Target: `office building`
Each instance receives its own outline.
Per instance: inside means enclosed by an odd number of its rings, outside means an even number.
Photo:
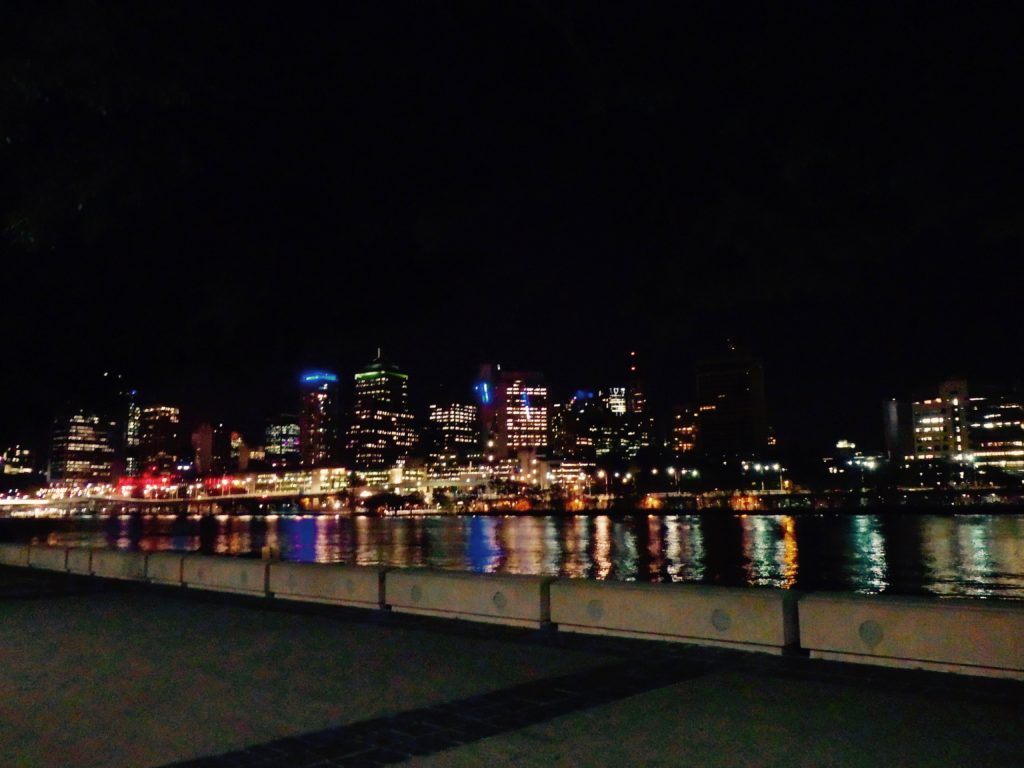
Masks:
[[[428,453],[431,463],[435,465],[458,466],[482,459],[481,439],[477,406],[470,404],[453,404],[443,405],[431,404],[429,408],[428,433]]]
[[[415,443],[414,419],[409,403],[408,376],[394,364],[384,359],[379,350],[375,360],[354,376],[354,398],[353,419],[349,437],[349,447],[356,468],[360,470],[379,470],[393,467],[407,458]]]
[[[699,410],[687,405],[673,406],[672,412],[669,439],[669,447],[672,452],[678,454],[691,454],[697,449],[698,423]]]
[[[969,387],[966,381],[958,379],[943,381],[934,391],[911,402],[912,448],[907,457],[918,462],[933,461],[950,462],[978,470],[997,469],[1013,474],[1024,473],[1024,400],[1017,394],[994,387]],[[887,429],[891,420],[887,418]]]
[[[977,468],[996,468],[1012,474],[1024,474],[1024,400],[1018,394],[994,393],[988,395],[969,397],[968,426],[968,448],[970,460]]]
[[[549,446],[549,413],[548,390],[543,374],[537,372],[503,371],[500,365],[488,365],[481,366],[480,380],[475,386],[480,406],[481,424],[487,452],[498,460],[515,456],[521,451],[544,452]]]
[[[338,375],[327,371],[310,371],[300,375],[301,398],[299,420],[299,447],[302,465],[309,467],[328,464],[336,459],[338,440]]]
[[[265,432],[265,459],[273,468],[288,468],[297,466],[301,460],[301,430],[298,416],[284,414],[276,418],[269,420]]]
[[[142,468],[145,473],[156,475],[175,473],[185,454],[183,440],[180,428],[180,410],[176,407],[164,405],[146,406],[141,409],[139,425],[139,452]]]
[[[567,403],[554,405],[551,412],[551,448],[554,455],[564,459],[591,461],[598,455],[605,455],[610,451],[611,437],[608,427],[609,413],[602,398],[591,391],[578,390]]]
[[[996,468],[1011,473],[1024,473],[1024,400],[1017,394],[993,387],[969,387],[965,380],[953,379],[942,382],[935,391],[912,401],[912,459],[919,461],[937,461],[954,462],[977,469]]]
[[[18,475],[31,474],[34,470],[34,465],[33,456],[31,450],[24,446],[20,445],[14,445],[5,450],[0,456],[0,466],[2,469],[1,473],[5,475]]]
[[[627,411],[627,387],[612,387],[601,393],[601,400],[606,410],[610,413],[616,415],[624,415]]]
[[[199,475],[228,473],[244,469],[232,455],[232,446],[231,439],[233,434],[221,423],[216,424],[202,423],[192,434],[192,445],[194,452],[194,468]]]
[[[969,404],[967,383],[962,380],[949,380],[940,384],[936,395],[915,400],[912,404],[913,442],[913,459],[918,460],[950,460],[965,461],[969,452],[968,425]]]
[[[760,360],[731,346],[727,353],[719,357],[702,361],[697,364],[698,427],[698,450],[707,456],[724,457],[759,456],[769,447],[769,438],[765,400],[763,365]]]
[[[111,424],[101,419],[99,415],[83,411],[78,411],[55,419],[47,476],[50,483],[61,485],[75,486],[112,483],[114,477],[114,463],[115,453],[111,438]]]
[[[140,443],[141,439],[141,416],[142,410],[138,402],[138,390],[130,389],[125,391],[123,403],[124,419],[124,425],[122,441],[124,474],[130,477],[137,476],[141,471]]]

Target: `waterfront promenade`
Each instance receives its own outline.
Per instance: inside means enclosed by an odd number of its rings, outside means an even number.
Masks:
[[[105,580],[53,572],[2,567],[0,582],[0,765],[21,766],[326,766],[388,764],[455,766],[532,765],[878,766],[1017,766],[1024,748],[1024,683],[874,667],[678,644],[595,637],[329,606],[318,606]]]

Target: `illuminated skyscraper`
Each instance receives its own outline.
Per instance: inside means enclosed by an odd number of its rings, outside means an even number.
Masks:
[[[338,394],[338,376],[332,372],[322,371],[310,371],[300,375],[301,397],[299,423],[300,441],[299,445],[302,464],[308,466],[317,466],[326,464],[336,459],[336,450],[338,438]]]
[[[298,417],[285,414],[269,421],[265,433],[265,448],[266,460],[272,467],[279,468],[294,466],[298,464],[301,458],[300,448],[301,442],[301,432]]]
[[[483,365],[481,369],[480,379],[474,388],[479,399],[481,420],[488,455],[500,459],[514,456],[521,451],[542,451],[547,449],[549,441],[548,430],[548,390],[542,374],[537,372],[502,371],[500,365]]]
[[[394,364],[383,359],[379,351],[374,361],[354,376],[354,398],[353,421],[349,436],[349,445],[357,470],[375,470],[393,467],[408,456],[415,442],[414,418],[410,408],[408,390],[408,376]]]
[[[435,405],[429,406],[429,458],[433,464],[463,465],[481,458],[481,439],[477,409],[475,405],[465,404]]]
[[[127,476],[135,476],[139,474],[141,469],[141,463],[139,453],[141,434],[141,409],[137,399],[138,393],[136,389],[126,390],[124,397],[124,407],[125,415],[123,436],[124,454],[124,471]]]
[[[184,443],[180,430],[180,411],[177,407],[162,405],[142,407],[140,416],[139,449],[143,470],[151,474],[165,474],[175,472],[184,455]]]
[[[555,405],[552,409],[551,418],[551,444],[554,455],[564,459],[591,460],[600,455],[605,455],[611,451],[611,444],[609,423],[616,418],[610,414],[603,401],[590,391],[578,390],[568,403]]]
[[[624,387],[611,387],[605,392],[601,393],[601,399],[606,409],[610,414],[617,415],[624,415],[627,411],[627,389]]]
[[[763,367],[761,361],[730,346],[729,352],[720,357],[697,363],[698,429],[698,447],[705,455],[754,456],[762,454],[769,445],[765,398]]]
[[[504,432],[504,444],[510,453],[515,453],[521,450],[545,450],[548,445],[548,389],[541,374],[533,372],[525,373],[506,373],[501,383],[501,400],[504,404],[502,424]]]
[[[79,411],[66,416],[58,417],[54,424],[48,473],[49,482],[66,485],[79,485],[109,483],[113,481],[115,451],[112,444],[109,424],[93,413]]]

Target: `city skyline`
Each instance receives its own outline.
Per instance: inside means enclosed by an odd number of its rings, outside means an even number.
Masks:
[[[552,394],[543,372],[510,370],[494,363],[480,365],[468,398],[433,399],[426,410],[411,405],[409,375],[378,348],[373,360],[352,374],[350,398],[344,398],[339,373],[321,368],[303,372],[295,379],[295,416],[281,411],[261,417],[261,428],[244,433],[237,424],[196,420],[175,404],[153,401],[110,372],[83,388],[93,400],[81,400],[55,413],[45,447],[9,444],[0,456],[4,474],[22,474],[34,468],[56,487],[100,484],[141,476],[176,485],[180,478],[320,467],[346,467],[372,484],[401,483],[403,469],[413,477],[466,481],[462,474],[498,479],[531,473],[541,460],[550,481],[570,487],[583,477],[590,483],[615,467],[675,472],[689,475],[695,466],[711,473],[711,484],[737,482],[719,465],[736,466],[745,474],[774,471],[780,484],[792,461],[802,482],[811,481],[820,459],[830,474],[875,472],[885,467],[890,485],[898,475],[927,487],[1008,480],[1024,470],[1024,403],[1020,391],[952,378],[881,404],[879,431],[884,449],[837,436],[818,454],[806,446],[779,446],[765,393],[763,361],[730,342],[719,356],[696,363],[695,399],[689,404],[673,404],[669,415],[651,410],[643,358],[634,350],[623,356],[618,384],[557,397]]]
[[[380,345],[417,381],[459,391],[484,359],[544,372],[553,387],[569,392],[613,379],[621,350],[637,349],[647,361],[656,407],[692,400],[693,365],[733,338],[764,358],[767,394],[781,443],[823,447],[837,434],[875,443],[880,401],[953,376],[1014,385],[1024,381],[1015,261],[1023,248],[1019,115],[1012,108],[1018,43],[998,8],[932,11],[923,22],[914,9],[791,8],[731,10],[675,8],[668,18],[623,7],[575,9],[549,14],[530,6],[458,10],[414,4],[400,8],[305,7],[280,15],[272,4],[134,8],[116,16],[79,7],[54,16],[30,5],[10,11],[15,38],[7,48],[0,166],[9,180],[0,197],[6,328],[0,380],[0,441],[28,441],[73,382],[106,370],[122,372],[155,400],[173,400],[205,419],[235,422],[290,403],[291,377],[316,366],[352,372]]]
[[[93,767],[246,764],[301,768],[429,762],[504,765],[1005,765],[1021,763],[1020,692],[1024,674],[1024,165],[1022,8],[1013,4],[493,2],[398,0],[365,3],[247,0],[125,2],[0,3],[0,633],[0,764]]]
[[[262,443],[267,426],[288,412],[295,412],[294,423],[301,422],[303,392],[330,380],[335,435],[329,439],[344,447],[351,421],[356,392],[352,377],[365,367],[365,363],[346,370],[339,366],[310,368],[285,377],[278,377],[262,391],[278,396],[244,412],[226,406],[221,413],[195,404],[203,402],[203,395],[175,393],[168,387],[155,386],[150,391],[134,388],[123,373],[95,373],[92,381],[80,386],[76,394],[60,398],[49,413],[29,414],[32,427],[9,436],[0,434],[0,446],[27,445],[38,454],[51,444],[54,417],[66,411],[102,415],[112,393],[121,388],[130,393],[133,408],[168,406],[182,412],[186,431],[203,424],[218,424],[241,432],[252,445]],[[935,389],[935,381],[968,381],[1005,392],[1019,392],[1019,385],[979,378],[946,375],[891,394],[872,404],[875,418],[866,425],[850,417],[846,427],[827,433],[824,426],[817,431],[815,442],[802,445],[785,441],[782,453],[793,456],[815,456],[834,445],[837,439],[849,439],[871,450],[883,450],[889,443],[886,408],[890,401],[909,402],[926,396]],[[677,399],[665,400],[665,384],[645,373],[642,385],[644,397],[655,401],[646,408],[657,421],[657,434],[670,445],[673,419],[680,408],[693,408],[697,413],[701,399],[698,381],[701,367],[713,363],[716,358],[694,362],[689,387],[674,387]],[[478,403],[480,371],[464,379],[462,386],[416,378],[408,396],[418,428],[427,425],[431,407]],[[550,386],[550,405],[569,403],[575,394],[623,389],[623,408],[635,351],[619,355],[618,375],[613,371],[605,381]],[[768,393],[760,407],[760,430],[765,431],[762,439],[792,432],[779,418],[770,386],[763,383],[766,366],[770,383],[771,366],[756,356],[763,389]],[[852,410],[866,410],[863,403],[853,403]],[[736,349],[729,341],[720,352]],[[467,364],[462,369],[481,367]],[[648,360],[641,358],[646,371]]]

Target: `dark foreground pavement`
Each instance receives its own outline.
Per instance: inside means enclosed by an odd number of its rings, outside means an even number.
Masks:
[[[892,670],[676,645],[591,638],[342,609],[271,605],[264,601],[152,589],[0,568],[0,766],[288,766],[378,765],[405,761],[428,766],[624,766],[1019,766],[1024,764],[1024,683]]]

